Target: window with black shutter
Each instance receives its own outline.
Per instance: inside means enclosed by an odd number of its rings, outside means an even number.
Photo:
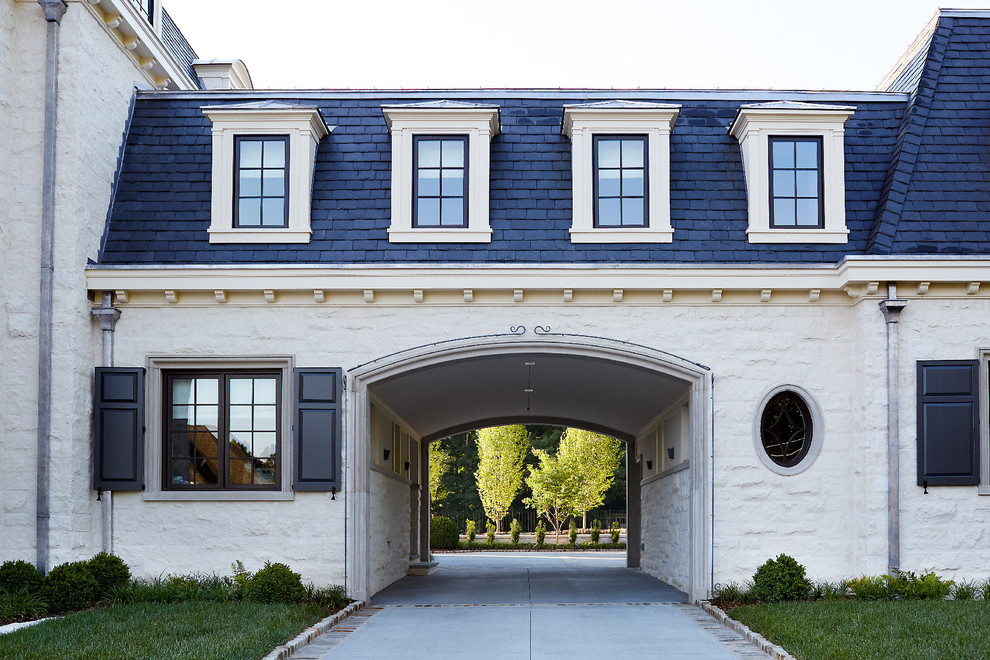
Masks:
[[[295,437],[294,470],[293,488],[297,491],[329,491],[340,487],[340,473],[341,401],[343,385],[342,369],[338,368],[296,368],[294,372],[295,388],[294,433]]]
[[[919,361],[917,366],[918,486],[957,485],[977,485],[979,481],[979,443],[978,360],[948,360],[944,361]]]

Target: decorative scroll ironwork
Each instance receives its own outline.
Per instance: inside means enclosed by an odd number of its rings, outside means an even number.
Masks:
[[[801,462],[810,450],[813,434],[812,416],[807,405],[800,395],[792,391],[782,391],[772,397],[765,407],[761,419],[760,429],[762,446],[771,460],[782,467],[792,467]]]
[[[517,335],[521,335],[526,334],[527,330],[525,326],[520,325],[518,326],[510,326],[509,331],[512,334]]]
[[[534,332],[539,335],[546,335],[551,333],[551,326],[546,326],[538,325],[534,327]]]

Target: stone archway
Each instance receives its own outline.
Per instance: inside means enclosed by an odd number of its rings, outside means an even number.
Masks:
[[[690,415],[688,593],[693,601],[707,596],[711,586],[711,371],[706,367],[651,348],[614,340],[576,335],[548,334],[529,336],[517,334],[464,338],[418,347],[383,357],[348,371],[345,420],[346,568],[348,587],[354,598],[368,599],[372,594],[369,534],[371,503],[369,407],[372,393],[406,416],[425,447],[429,441],[468,428],[501,423],[569,423],[601,431],[628,441],[662,409],[665,401],[688,395]],[[639,479],[629,478],[628,519],[641,520]],[[428,554],[428,502],[421,507],[420,529],[423,560]],[[639,567],[639,539],[629,536],[628,564]],[[533,383],[533,369],[538,371],[539,390]],[[419,461],[428,470],[428,461]]]

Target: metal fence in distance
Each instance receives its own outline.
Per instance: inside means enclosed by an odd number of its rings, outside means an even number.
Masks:
[[[589,530],[595,519],[600,520],[603,531],[610,529],[612,522],[618,522],[620,528],[626,528],[626,510],[611,510],[597,509],[588,512],[587,521]],[[513,518],[518,520],[522,528],[522,532],[534,532],[539,519],[535,510],[528,509],[510,511],[502,521],[502,532],[508,532],[510,523]],[[442,513],[452,519],[461,534],[466,534],[466,524],[468,520],[475,520],[477,534],[481,536],[485,535],[487,518],[483,512],[452,514]],[[575,521],[579,528],[583,522],[579,516]],[[551,530],[551,526],[547,522],[547,528]]]

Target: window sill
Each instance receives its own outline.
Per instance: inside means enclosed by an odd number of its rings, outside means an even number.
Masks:
[[[281,228],[270,228],[266,229],[208,229],[210,244],[225,243],[256,243],[267,244],[290,243],[309,243],[312,231]]]
[[[673,238],[673,229],[635,228],[620,229],[598,228],[596,229],[570,229],[570,238],[572,243],[671,243]]]
[[[846,229],[836,231],[816,229],[808,229],[806,230],[747,230],[749,243],[774,243],[783,244],[787,243],[806,244],[844,244],[848,242],[848,230]]]
[[[453,228],[444,229],[388,229],[390,243],[490,243],[492,233],[490,229]]]
[[[141,497],[145,501],[289,501],[294,500],[296,494],[292,491],[228,491],[217,490],[213,491],[170,491],[144,492]]]

